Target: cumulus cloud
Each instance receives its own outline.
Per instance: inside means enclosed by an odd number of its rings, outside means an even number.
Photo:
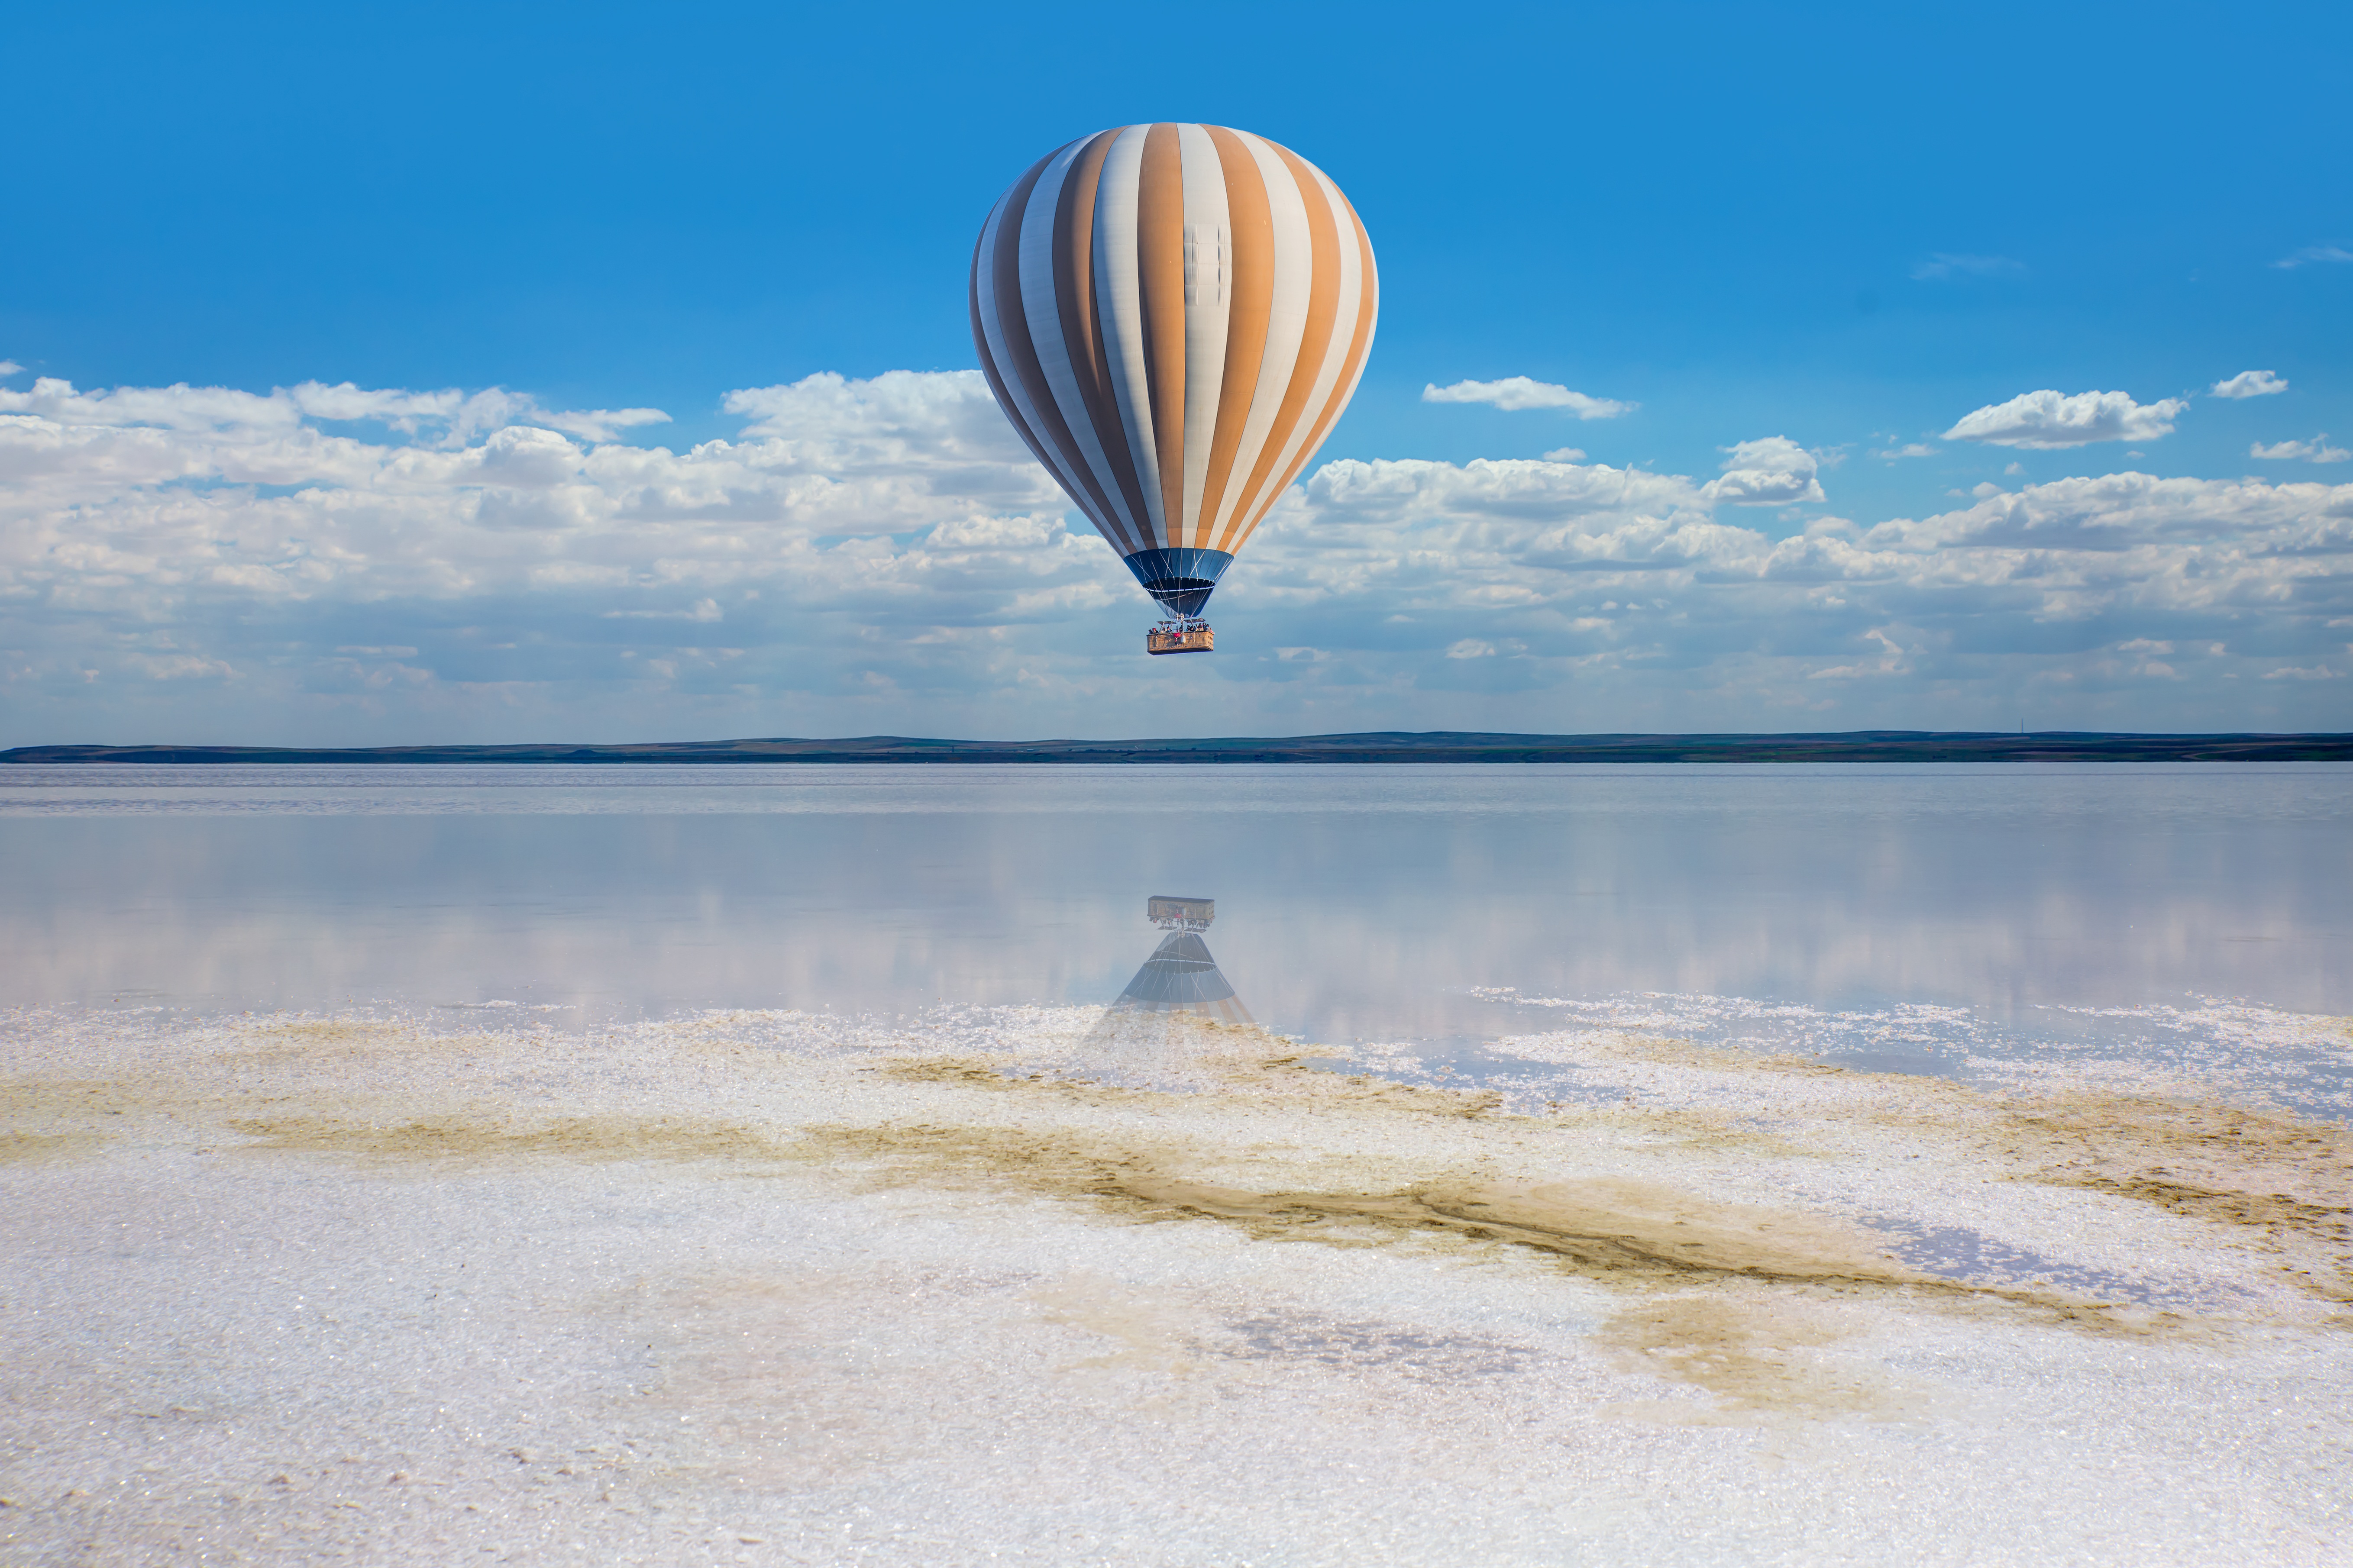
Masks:
[[[542,425],[595,442],[611,441],[624,428],[669,421],[670,416],[656,408],[548,412],[529,396],[493,387],[470,395],[455,389],[427,392],[361,388],[348,382],[331,386],[315,381],[262,395],[219,387],[125,387],[81,393],[68,380],[43,376],[24,393],[0,389],[0,414],[26,414],[72,428],[147,428],[250,437],[268,432],[293,435],[314,424],[375,422],[408,437],[430,430],[440,447],[463,447],[477,437],[518,425]]]
[[[2353,262],[2353,252],[2334,245],[2319,245],[2303,247],[2271,264],[2274,268],[2292,269],[2308,265]]]
[[[1787,437],[1779,436],[1742,442],[1730,448],[1721,477],[1704,487],[1699,494],[1708,502],[1754,506],[1824,500],[1824,495],[1817,478],[1820,462],[1817,455]]]
[[[2033,690],[2066,694],[2070,727],[2313,726],[2353,618],[2353,486],[2101,475],[1993,492],[1944,513],[1871,523],[1823,517],[1780,539],[1736,521],[1740,507],[1819,498],[1820,457],[1780,435],[1736,444],[1709,479],[1570,460],[1333,461],[1284,496],[1219,596],[1221,654],[1172,673],[1134,650],[1149,606],[998,416],[977,373],[899,373],[860,381],[829,374],[728,395],[744,431],[681,451],[603,442],[543,423],[508,423],[447,444],[479,394],[48,388],[43,408],[0,412],[0,675],[8,741],[113,737],[351,741],[559,734],[1291,732],[1350,727],[1726,728],[1984,724]]]
[[[2353,457],[2353,450],[2328,446],[2325,432],[2307,441],[2284,441],[2267,446],[2258,442],[2251,445],[2250,456],[2260,459],[2279,460],[2301,460],[2317,463],[2331,463],[2344,461]]]
[[[2285,393],[2290,384],[2269,370],[2248,370],[2214,384],[2210,390],[2211,395],[2230,399],[2242,399]]]
[[[1863,638],[1877,646],[1877,655],[1871,662],[1842,664],[1816,668],[1808,673],[1808,679],[1855,679],[1900,676],[1910,672],[1906,648],[1890,636],[1890,628],[1872,627],[1862,633]]]
[[[2147,679],[2157,644],[2172,652],[2168,676],[2218,692],[2211,722],[2229,722],[2225,678],[2284,667],[2283,650],[2333,651],[2343,640],[2327,626],[2353,605],[2353,488],[2108,475],[1998,491],[1952,512],[1863,527],[1830,518],[1778,541],[1714,518],[1704,488],[1669,476],[1644,476],[1620,499],[1609,481],[1623,471],[1529,464],[1341,461],[1325,466],[1279,512],[1260,563],[1290,610],[1304,616],[1324,604],[1399,611],[1459,668],[1542,664],[1582,684],[1671,668],[1690,683],[1742,685],[1763,705],[1803,710],[1832,688],[1924,691],[1949,682],[2041,679],[2086,690]],[[1510,640],[1527,650],[1512,660],[1478,654]],[[2261,651],[2229,651],[2242,637]]]
[[[1944,433],[1942,438],[2031,449],[2064,448],[2107,441],[2149,441],[2172,433],[2174,420],[2189,406],[2185,399],[2165,399],[2143,405],[2123,392],[2090,392],[2066,396],[2053,390],[2040,390],[1973,411]]]
[[[2003,256],[1945,253],[1934,253],[1926,259],[1915,265],[1909,275],[1915,280],[1940,280],[1960,276],[2007,276],[2023,274],[2027,269],[2023,263]]]
[[[121,388],[89,394],[48,379],[0,403],[0,673],[18,689],[60,679],[248,678],[269,667],[297,687],[365,695],[345,649],[404,644],[415,618],[483,622],[462,647],[428,649],[441,690],[615,676],[606,657],[569,671],[545,665],[548,623],[712,623],[774,620],[831,592],[876,625],[919,601],[926,626],[958,617],[956,584],[985,595],[1016,584],[1045,615],[1055,593],[1100,594],[1072,565],[1085,543],[1062,528],[1062,500],[996,412],[980,374],[971,372],[853,382],[828,375],[733,396],[758,431],[788,423],[794,433],[706,442],[682,453],[595,441],[621,422],[608,413],[512,424],[545,412],[516,395],[385,392],[310,384],[261,395],[218,388]],[[257,643],[234,628],[255,618],[279,623]],[[362,419],[393,434],[364,437],[334,428]],[[872,545],[878,536],[923,535],[913,549]]]
[[[1514,376],[1490,382],[1465,380],[1444,387],[1427,384],[1421,401],[1444,404],[1484,404],[1507,412],[1537,409],[1562,409],[1583,420],[1612,418],[1634,410],[1638,404],[1589,396],[1559,384],[1538,382],[1525,376]]]
[[[601,443],[617,439],[622,431],[633,427],[670,422],[670,416],[662,410],[649,408],[632,408],[617,410],[586,410],[543,414],[539,416],[541,423],[591,442]]]

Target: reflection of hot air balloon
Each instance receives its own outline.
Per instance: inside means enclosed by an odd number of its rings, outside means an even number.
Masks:
[[[1229,1024],[1254,1022],[1210,954],[1201,935],[1214,921],[1214,900],[1155,896],[1147,904],[1148,918],[1167,933],[1113,1005],[1114,1009],[1197,1015]]]
[[[1148,917],[1167,934],[1088,1035],[1084,1048],[1098,1065],[1149,1075],[1183,1069],[1202,1057],[1234,1048],[1230,1041],[1216,1038],[1218,1029],[1255,1028],[1255,1022],[1219,969],[1200,933],[1213,922],[1215,903],[1208,900],[1154,897],[1147,905]]]
[[[971,281],[972,325],[983,368],[1000,405],[1029,447],[1171,618],[1146,637],[1152,653],[1208,651],[1213,642],[1200,612],[1237,550],[1323,442],[1361,377],[1377,318],[1377,281],[1370,242],[1348,201],[1323,172],[1277,143],[1219,126],[1163,123],[1104,131],[1069,144],[1038,163],[997,202],[978,238]]]

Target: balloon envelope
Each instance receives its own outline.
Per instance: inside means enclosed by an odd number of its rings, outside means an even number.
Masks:
[[[977,240],[971,278],[971,321],[983,368],[999,404],[1029,447],[1166,610],[1197,616],[1235,553],[1323,442],[1362,375],[1377,318],[1377,279],[1369,238],[1344,195],[1317,167],[1267,139],[1220,126],[1162,123],[1103,130],[1041,158],[995,205]]]

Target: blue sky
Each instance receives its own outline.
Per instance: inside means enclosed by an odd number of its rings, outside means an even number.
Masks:
[[[797,733],[1200,733],[1366,729],[2352,728],[2353,405],[2353,21],[2341,6],[1890,6],[1190,7],[1183,28],[1132,9],[411,6],[14,7],[0,23],[17,125],[0,180],[13,240],[1,250],[0,651],[8,691],[0,740],[385,741]],[[1239,124],[1297,147],[1349,192],[1379,251],[1383,313],[1366,378],[1324,460],[1220,591],[1217,657],[1145,662],[1142,596],[975,402],[963,281],[973,236],[995,195],[1044,150],[1100,126],[1156,118]],[[1609,418],[1424,398],[1425,388],[1518,377],[1634,406]],[[2040,392],[2115,401],[1969,417]],[[1741,465],[1781,478],[1742,504],[1723,476]]]

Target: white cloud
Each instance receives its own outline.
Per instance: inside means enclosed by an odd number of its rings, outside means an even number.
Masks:
[[[1864,631],[1863,637],[1878,645],[1880,652],[1872,664],[1847,664],[1817,668],[1808,672],[1808,679],[1856,679],[1876,677],[1893,677],[1910,673],[1911,666],[1905,660],[1907,650],[1889,635],[1890,628],[1875,627]]]
[[[595,444],[616,440],[621,431],[631,427],[670,422],[670,415],[654,408],[630,408],[617,410],[590,410],[543,414],[539,416],[542,423]]]
[[[2189,405],[2184,399],[2165,399],[2143,405],[2123,392],[2089,392],[2065,396],[2053,390],[2040,390],[1973,411],[1943,434],[1943,439],[1973,441],[2029,449],[2063,448],[2106,441],[2149,441],[2172,433],[2174,420]]]
[[[1939,455],[1941,449],[1921,443],[1908,443],[1900,447],[1874,451],[1873,455],[1887,459],[1898,459],[1926,458]]]
[[[0,391],[0,414],[26,414],[78,429],[159,429],[251,437],[265,431],[296,436],[316,423],[377,422],[408,437],[433,428],[438,447],[459,449],[480,436],[515,426],[543,425],[596,442],[612,441],[619,429],[670,420],[660,409],[547,411],[528,396],[493,388],[469,395],[452,388],[435,392],[364,389],[348,382],[333,385],[311,381],[263,395],[219,387],[125,387],[80,393],[67,380],[42,376],[26,392]]]
[[[1485,404],[1504,411],[1537,409],[1564,409],[1583,420],[1612,418],[1634,410],[1638,404],[1589,396],[1559,384],[1538,382],[1525,376],[1513,376],[1492,382],[1463,381],[1443,387],[1428,384],[1421,396],[1424,403]]]
[[[2307,441],[2284,441],[2267,446],[2258,442],[2251,445],[2250,456],[2255,458],[2272,460],[2303,460],[2316,463],[2335,463],[2353,458],[2353,451],[2327,445],[2327,437],[2323,433]]]
[[[12,360],[0,359],[0,378],[5,378],[21,373],[24,367]]]
[[[608,619],[684,620],[701,623],[715,622],[723,618],[723,611],[714,599],[707,596],[698,600],[691,606],[682,610],[634,609],[604,611],[604,617]]]
[[[1915,266],[1910,275],[1915,280],[1939,280],[1959,276],[2008,276],[2023,274],[2027,269],[2024,264],[2012,258],[1992,255],[1935,253],[1927,259]]]
[[[2290,269],[2316,263],[2353,263],[2353,252],[2334,245],[2318,245],[2303,247],[2271,264],[2274,268]]]
[[[1930,517],[1867,523],[1818,517],[1794,537],[1770,538],[1734,509],[1818,496],[1820,458],[1784,436],[1737,444],[1712,479],[1564,460],[1334,461],[1284,497],[1219,594],[1220,656],[1187,668],[1183,702],[1133,647],[1150,611],[1109,550],[1082,527],[967,373],[810,378],[727,398],[752,429],[682,451],[576,441],[543,424],[510,425],[444,445],[481,394],[308,392],[296,395],[50,389],[47,412],[0,413],[0,719],[9,742],[107,735],[225,740],[501,738],[531,733],[1140,733],[1145,727],[1272,732],[1399,726],[1553,729],[1981,726],[2032,681],[2088,705],[2051,714],[2061,728],[2327,727],[2324,695],[2353,619],[2353,486],[2110,475],[2021,486]]]
[[[1701,496],[1707,502],[1753,506],[1824,500],[1824,495],[1818,480],[1819,457],[1784,436],[1742,442],[1730,448],[1722,477],[1702,488]]]
[[[2099,629],[2137,623],[2148,642],[2213,645],[2216,626],[2262,626],[2284,642],[2320,637],[2319,623],[2353,606],[2353,489],[2116,476],[2026,487],[1940,516],[1860,529],[1841,523],[1778,541],[1710,519],[1698,486],[1659,475],[1619,502],[1607,481],[1619,471],[1492,463],[1334,462],[1282,509],[1253,566],[1291,614],[1405,612],[1438,651],[1517,637],[1539,656],[1575,661],[1580,684],[1654,658],[1693,679],[1727,679],[1734,666],[1785,696],[1791,682],[1927,681],[2069,668],[2066,657],[2021,652],[2073,647],[2085,681],[2102,679],[2099,648],[2131,640]],[[2114,678],[2145,678],[2148,649],[2134,649]],[[2277,660],[2232,658],[2227,668],[2258,674]]]
[[[2290,384],[2269,370],[2247,370],[2215,384],[2209,389],[2211,395],[2230,399],[2242,399],[2285,393]]]
[[[447,424],[469,400],[456,389],[429,393],[363,389],[349,382],[331,386],[313,381],[285,390],[283,395],[298,414],[327,422],[379,421],[405,433],[414,433],[422,424]],[[497,388],[480,396],[504,397]]]
[[[1542,453],[1542,459],[1547,462],[1565,463],[1580,462],[1586,458],[1587,453],[1582,449],[1572,447],[1561,447]]]
[[[478,448],[477,475],[484,484],[535,490],[561,484],[577,475],[583,454],[568,438],[552,430],[517,425],[498,430]]]
[[[1618,502],[1606,481],[1619,471],[1536,465],[1333,462],[1281,509],[1254,565],[1289,616],[1312,619],[1325,605],[1351,619],[1401,610],[1454,668],[1510,638],[1530,651],[1493,666],[1528,680],[1548,658],[1558,680],[1582,690],[1648,678],[1750,691],[1760,710],[1838,690],[1926,693],[1973,683],[2065,676],[2077,690],[2166,689],[2170,708],[2143,711],[2137,722],[2183,727],[2195,701],[2217,728],[2244,723],[2222,679],[2288,665],[2278,657],[2224,656],[2225,626],[2312,656],[2342,641],[2321,628],[2353,607],[2353,488],[2158,479],[2131,474],[2070,479],[1989,495],[1957,511],[1862,529],[1834,519],[1780,541],[1709,518],[1703,487],[1659,475]],[[2190,662],[2157,657],[2195,645],[2211,653]]]

